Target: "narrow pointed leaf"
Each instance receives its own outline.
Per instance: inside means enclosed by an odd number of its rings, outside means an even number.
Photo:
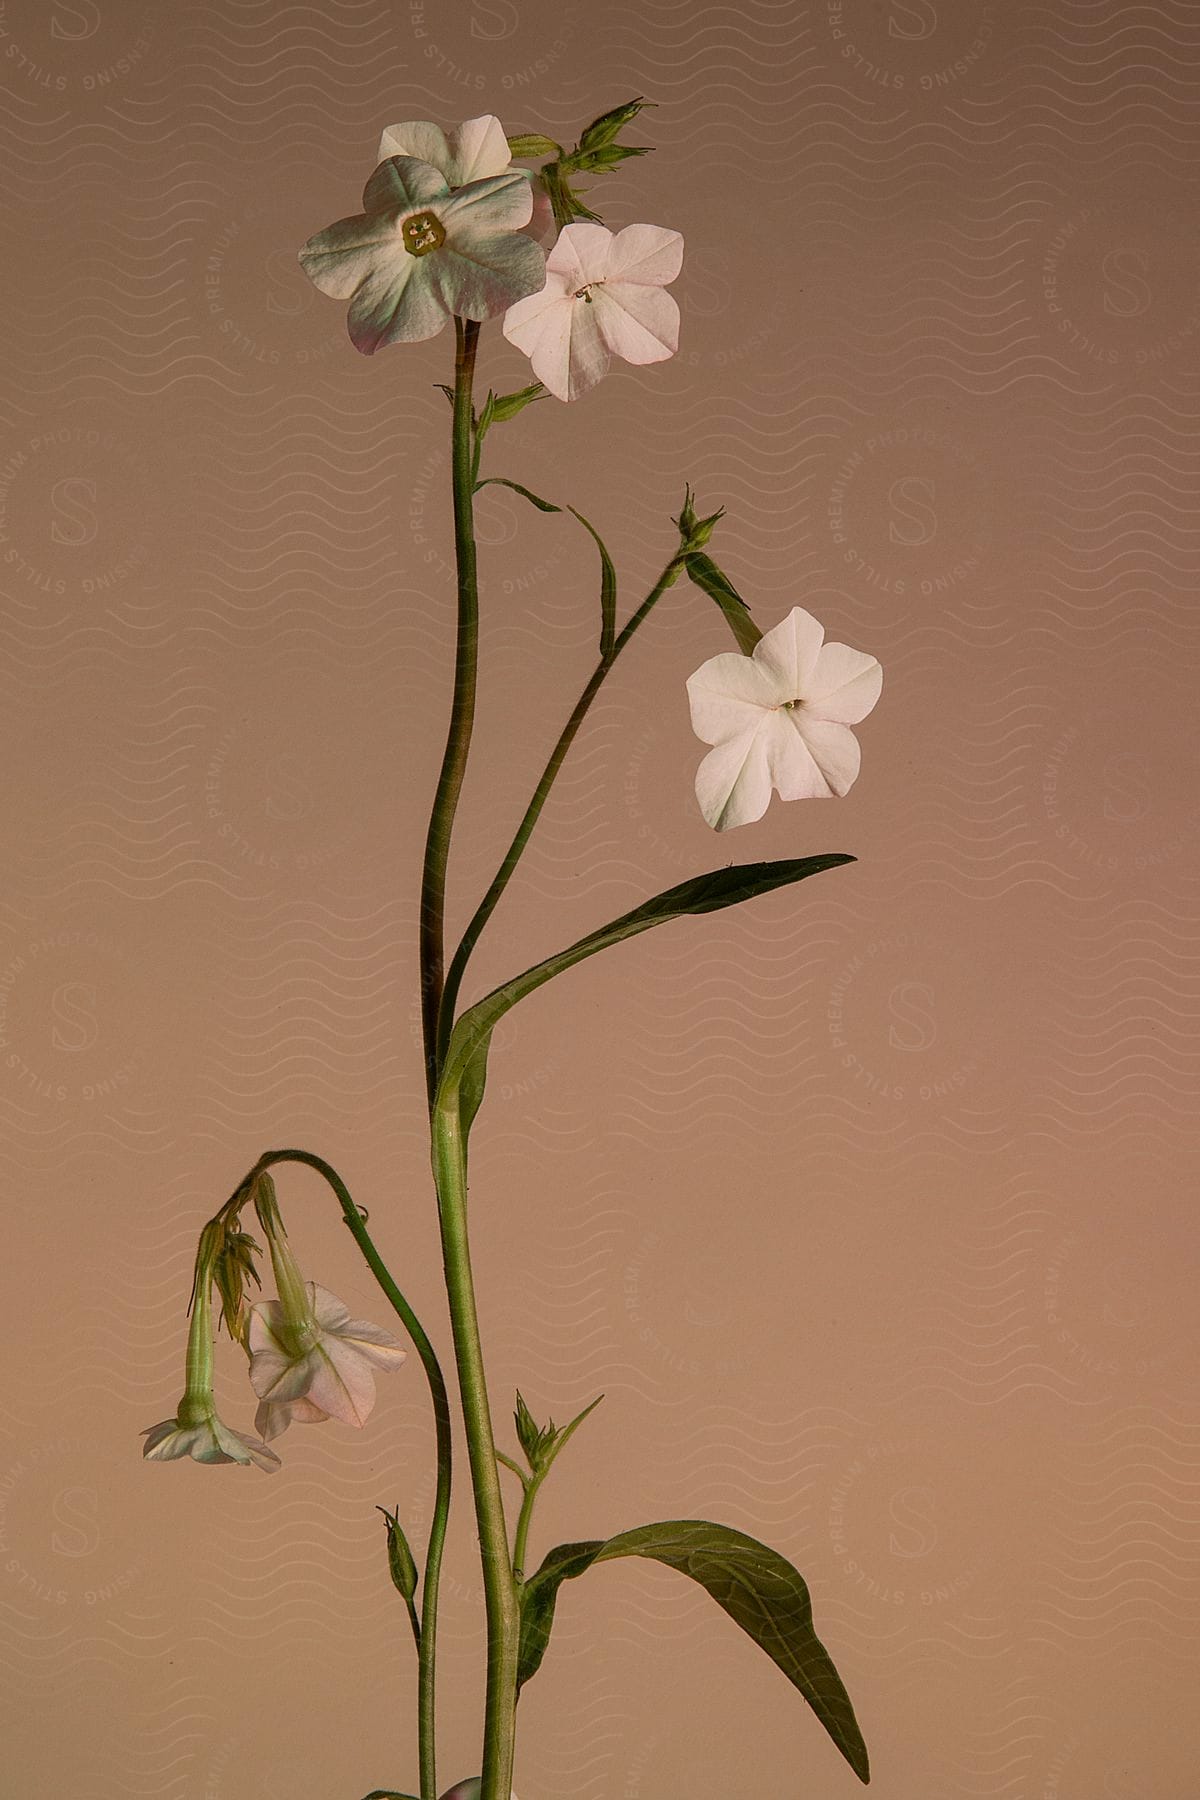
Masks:
[[[468,1130],[484,1092],[488,1046],[496,1023],[513,1005],[549,980],[596,953],[651,928],[677,918],[721,910],[828,869],[853,862],[855,858],[838,852],[804,858],[731,866],[690,879],[658,895],[510,980],[461,1014],[451,1035],[438,1096],[459,1108],[463,1130]]]
[[[615,567],[611,557],[601,537],[588,520],[571,505],[567,509],[580,522],[593,538],[599,552],[601,564],[601,622],[600,655],[604,659],[611,655],[616,638],[617,582]]]
[[[702,1520],[663,1521],[602,1540],[563,1545],[550,1552],[523,1590],[518,1686],[530,1679],[540,1666],[551,1632],[558,1589],[564,1580],[576,1578],[597,1562],[633,1555],[656,1560],[696,1581],[775,1663],[812,1709],[842,1755],[864,1783],[869,1781],[869,1758],[848,1694],[828,1653],[814,1631],[809,1590],[800,1573],[776,1551],[737,1530]]]
[[[504,478],[492,476],[476,482],[476,490],[488,484],[503,485],[520,494],[536,507],[544,512],[551,513],[561,512],[562,508],[545,500],[517,482]]]
[[[750,654],[763,635],[753,623],[746,603],[720,568],[704,552],[692,552],[683,559],[690,579],[720,607],[741,650],[746,654]]]

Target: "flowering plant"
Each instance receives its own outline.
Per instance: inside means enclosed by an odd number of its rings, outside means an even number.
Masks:
[[[447,964],[443,918],[449,848],[471,744],[476,692],[479,596],[472,505],[481,486],[498,480],[547,513],[563,509],[509,478],[480,473],[489,434],[547,395],[572,403],[601,381],[614,355],[636,365],[662,361],[677,349],[680,311],[668,287],[681,273],[684,244],[679,232],[641,223],[610,231],[571,184],[576,173],[601,173],[646,150],[619,141],[645,103],[638,99],[596,118],[571,151],[538,134],[510,138],[490,114],[446,132],[426,120],[386,126],[359,212],[313,235],[299,253],[303,269],[322,292],[348,302],[348,335],[361,353],[429,339],[454,322],[451,446],[458,616],[452,711],[426,839],[421,882],[419,969],[432,1168],[487,1611],[488,1658],[481,1775],[458,1783],[442,1800],[510,1800],[518,1696],[548,1652],[560,1587],[603,1560],[649,1557],[696,1581],[786,1675],[861,1781],[869,1778],[866,1747],[842,1680],[814,1628],[807,1583],[782,1556],[744,1533],[703,1519],[668,1520],[550,1549],[535,1569],[527,1558],[535,1501],[558,1456],[600,1400],[595,1398],[566,1425],[539,1424],[519,1393],[513,1420],[521,1461],[496,1446],[470,1264],[466,1208],[468,1141],[485,1094],[490,1037],[503,1016],[533,990],[619,942],[678,917],[721,910],[854,860],[839,853],[727,866],[686,880],[532,965],[467,1007],[458,1003],[466,965],[528,842],[559,770],[606,676],[663,594],[683,576],[716,608],[736,647],[708,659],[686,682],[693,727],[708,748],[695,779],[701,814],[719,832],[761,819],[773,790],[786,799],[844,796],[859,773],[859,748],[851,730],[878,700],[882,672],[873,656],[824,639],[823,627],[798,605],[765,632],[707,548],[722,511],[699,517],[690,487],[674,523],[678,539],[650,592],[619,628],[616,566],[595,526],[570,507],[600,553],[599,662],[562,728],[502,863]],[[422,1569],[395,1513],[383,1509],[389,1574],[405,1605],[416,1650],[420,1800],[437,1800],[436,1661],[439,1578],[452,1489],[451,1399],[437,1351],[386,1266],[340,1174],[306,1149],[266,1152],[200,1232],[190,1310],[184,1393],[173,1417],[146,1432],[145,1457],[281,1467],[271,1443],[293,1426],[338,1421],[361,1429],[376,1402],[376,1375],[399,1367],[407,1352],[392,1330],[351,1317],[340,1300],[301,1271],[284,1226],[272,1170],[299,1163],[319,1172],[425,1371],[436,1429],[438,1481]],[[213,1386],[213,1288],[230,1337],[246,1354],[258,1437],[233,1430],[216,1416]],[[530,357],[534,382],[475,404],[474,377],[482,325],[500,317],[503,337]],[[248,1301],[263,1247],[241,1224],[249,1207],[266,1242],[277,1297]],[[500,1471],[519,1482],[520,1507],[510,1535]],[[414,1800],[380,1788],[367,1800]]]

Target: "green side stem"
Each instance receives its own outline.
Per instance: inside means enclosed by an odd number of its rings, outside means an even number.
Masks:
[[[436,1662],[437,1616],[441,1566],[450,1506],[452,1475],[451,1415],[447,1388],[437,1355],[418,1318],[396,1284],[373,1243],[361,1213],[334,1168],[318,1156],[297,1148],[265,1152],[234,1196],[247,1192],[256,1175],[279,1163],[292,1162],[310,1166],[324,1177],[339,1201],[346,1222],[364,1258],[415,1346],[430,1388],[436,1431],[437,1473],[435,1496],[425,1559],[418,1649],[418,1711],[420,1800],[437,1800],[436,1757]]]
[[[434,1106],[432,1118],[432,1149],[446,1279],[464,1422],[467,1436],[484,1585],[488,1645],[481,1800],[510,1800],[513,1765],[520,1619],[518,1595],[513,1576],[476,1309],[467,1230],[467,1143],[455,1094]]]
[[[473,727],[477,678],[478,634],[478,598],[473,513],[472,387],[480,326],[477,322],[455,318],[456,356],[452,440],[452,476],[458,607],[454,683],[449,728],[425,844],[420,910],[420,957],[423,1033],[428,1098],[432,1109],[439,1073],[438,1022],[442,1007],[444,959],[444,914],[447,864],[454,818],[463,781]]]
[[[437,1035],[439,1065],[444,1057],[454,1022],[454,1012],[462,978],[474,947],[513,874],[575,736],[616,659],[663,594],[677,579],[683,567],[683,553],[678,553],[666,565],[654,586],[614,641],[610,654],[602,659],[583,690],[552,751],[529,804],[494,879],[465,930],[444,981]]]

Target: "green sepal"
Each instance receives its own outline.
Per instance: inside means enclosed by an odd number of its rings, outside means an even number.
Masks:
[[[398,1517],[398,1508],[393,1513],[380,1506],[376,1506],[384,1516],[387,1535],[387,1550],[389,1570],[393,1584],[402,1598],[408,1601],[414,1597],[418,1583],[418,1573],[413,1555]]]
[[[223,1234],[212,1264],[212,1278],[217,1288],[221,1304],[221,1315],[231,1338],[246,1347],[247,1311],[245,1300],[245,1284],[248,1279],[261,1289],[261,1280],[253,1258],[262,1254],[262,1247],[254,1238],[240,1229],[234,1220],[227,1217],[223,1220]]]
[[[576,1578],[597,1562],[633,1555],[656,1560],[696,1581],[775,1663],[811,1707],[841,1754],[864,1783],[870,1779],[868,1754],[849,1696],[830,1656],[814,1631],[809,1588],[797,1570],[775,1550],[732,1528],[700,1520],[664,1521],[600,1540],[563,1545],[551,1551],[522,1588],[518,1689],[539,1669],[551,1634],[558,1590],[564,1580]]]
[[[512,158],[556,157],[563,155],[563,147],[543,134],[535,133],[528,133],[510,137],[507,141],[510,154]]]
[[[740,649],[747,655],[751,654],[762,636],[751,617],[746,603],[720,568],[705,553],[697,551],[684,555],[684,566],[691,580],[719,606]]]
[[[592,151],[612,144],[622,129],[647,107],[655,105],[640,96],[601,115],[590,124],[579,137],[579,150]]]
[[[514,1418],[518,1440],[532,1471],[536,1473],[543,1458],[543,1453],[555,1436],[555,1427],[551,1419],[545,1427],[539,1427],[534,1420],[519,1390],[516,1395],[516,1406]]]
[[[488,422],[505,422],[516,416],[529,404],[537,400],[549,397],[549,392],[540,381],[507,395],[491,396],[493,402],[491,416]],[[479,427],[482,429],[482,418]]]
[[[616,168],[626,159],[651,153],[653,146],[626,146],[611,144],[592,150],[580,150],[571,157],[572,168],[583,173],[604,173]]]
[[[701,549],[706,546],[718,521],[724,516],[725,508],[721,507],[713,514],[700,519],[696,514],[691,486],[685,484],[685,500],[680,514],[672,520],[680,533],[680,550],[687,552]]]
[[[484,1092],[489,1044],[494,1027],[512,1006],[552,978],[600,951],[674,918],[717,911],[856,859],[848,854],[832,853],[804,858],[731,866],[694,877],[658,895],[503,984],[465,1011],[456,1022],[449,1042],[435,1104],[458,1112],[462,1131],[468,1132]]]

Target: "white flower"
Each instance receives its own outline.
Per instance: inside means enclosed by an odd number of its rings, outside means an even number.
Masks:
[[[845,796],[859,773],[860,750],[849,726],[862,720],[874,706],[881,691],[882,671],[877,659],[839,643],[823,644],[824,628],[805,610],[798,607],[760,639],[750,656],[727,652],[708,661],[687,680],[693,730],[713,748],[700,764],[695,791],[705,820],[720,831],[762,818],[773,788],[785,799]]]
[[[663,290],[680,272],[684,240],[679,233],[652,225],[634,224],[615,234],[597,223],[573,223],[565,226],[547,260],[545,287],[510,307],[502,323],[505,337],[530,357],[535,376],[562,401],[575,399],[595,385],[607,371],[613,353],[633,364],[648,364],[666,359],[678,349],[679,311],[675,300]]]
[[[315,286],[332,297],[351,300],[347,329],[356,348],[367,355],[390,343],[424,341],[439,333],[453,314],[479,321],[500,313],[518,299],[540,290],[544,277],[544,251],[520,228],[530,223],[533,201],[527,174],[518,170],[466,184],[452,193],[444,176],[427,162],[396,155],[376,168],[363,190],[364,213],[338,221],[306,241],[298,257]]]
[[[438,169],[452,191],[469,183],[513,172],[531,182],[533,206],[531,221],[522,229],[541,242],[553,228],[553,210],[548,193],[531,172],[512,164],[507,137],[499,119],[491,114],[466,121],[448,133],[430,121],[414,121],[391,125],[383,131],[376,159],[378,163],[397,155],[416,158]]]
[[[374,1371],[397,1368],[407,1355],[392,1333],[365,1320],[353,1320],[344,1304],[327,1289],[311,1281],[303,1284],[304,1301],[275,1299],[257,1303],[250,1310],[248,1341],[251,1354],[250,1381],[260,1401],[254,1424],[266,1440],[277,1436],[292,1422],[320,1422],[330,1417],[361,1428],[372,1410],[376,1396]]]
[[[279,1457],[258,1439],[225,1426],[211,1406],[195,1423],[182,1424],[178,1416],[148,1429],[142,1434],[146,1439],[142,1455],[148,1460],[171,1460],[187,1456],[204,1463],[229,1463],[254,1464],[269,1474],[281,1467]],[[182,1402],[180,1412],[188,1410]]]

